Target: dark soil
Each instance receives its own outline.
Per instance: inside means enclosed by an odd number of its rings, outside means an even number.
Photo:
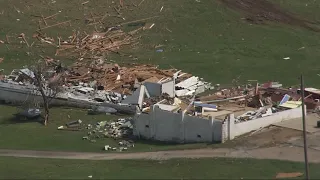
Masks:
[[[312,26],[312,24],[317,24],[314,22],[312,22],[299,17],[298,16],[288,12],[277,5],[270,2],[266,0],[220,0],[221,2],[230,8],[239,11],[243,12],[246,16],[246,20],[254,24],[265,24],[266,21],[269,21],[281,23],[290,25],[302,27],[313,31],[319,32],[320,30],[320,29]]]

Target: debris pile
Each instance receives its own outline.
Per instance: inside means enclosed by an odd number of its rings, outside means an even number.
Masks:
[[[133,119],[131,118],[121,118],[115,121],[103,121],[99,122],[94,126],[90,124],[89,123],[86,127],[89,131],[87,132],[87,136],[83,136],[83,140],[88,140],[91,142],[96,142],[96,139],[105,138],[112,138],[116,140],[122,139],[118,144],[118,147],[113,147],[110,145],[106,145],[104,146],[104,150],[108,150],[121,151],[127,150],[129,148],[134,147],[134,142],[131,140],[123,140],[123,139],[128,138],[128,139],[132,138],[133,132]]]
[[[214,117],[218,119],[224,120],[228,114],[235,114],[236,123],[252,120],[263,117],[272,115],[275,113],[286,110],[297,108],[302,105],[300,90],[292,88],[283,88],[279,82],[270,82],[259,85],[253,86],[250,84],[218,90],[217,92],[209,95],[197,98],[192,103],[193,107],[188,109],[187,113],[194,116],[209,117]],[[305,98],[307,109],[311,110],[315,110],[320,104],[318,99],[320,99],[320,90],[313,88],[305,88],[306,97]]]
[[[269,108],[266,107],[262,107],[257,110],[255,111],[248,111],[245,113],[237,117],[236,116],[236,121],[235,121],[236,123],[245,121],[252,120],[262,117],[269,116],[279,111],[277,108],[273,107],[269,107]]]
[[[131,118],[121,118],[116,121],[112,122],[104,121],[98,122],[94,127],[90,124],[87,125],[86,129],[90,130],[89,131],[86,136],[82,138],[84,139],[93,140],[96,138],[101,138],[103,137],[117,139],[125,138],[129,138],[132,136],[133,130],[133,124],[132,126],[133,119]]]
[[[105,151],[111,150],[115,151],[119,151],[120,152],[128,150],[128,148],[130,148],[134,147],[134,142],[131,140],[123,140],[119,142],[118,145],[120,147],[113,147],[109,145],[105,145],[104,148]]]
[[[79,33],[74,32],[72,36],[68,37],[68,39],[64,40],[60,38],[56,40],[39,33],[34,34],[33,37],[38,39],[41,43],[45,43],[53,45],[57,47],[55,55],[66,56],[74,55],[79,53],[79,60],[82,60],[86,58],[91,58],[95,56],[102,56],[106,53],[119,53],[118,51],[125,46],[129,46],[133,47],[138,44],[140,37],[135,35],[143,28],[140,28],[129,32],[125,32],[121,30],[119,26],[114,27],[110,28],[105,32],[94,32],[91,34],[77,32]]]
[[[68,130],[77,131],[81,130],[82,120],[79,119],[79,120],[72,121],[65,124],[65,126],[60,126],[59,125],[58,130]]]
[[[145,82],[159,83],[167,79],[172,79],[177,70],[173,69],[165,70],[158,69],[158,67],[151,65],[134,65],[134,64],[129,67],[121,67],[117,64],[102,64],[87,65],[84,63],[77,62],[70,68],[70,72],[68,78],[67,76],[67,81],[71,83],[88,83],[94,81],[96,81],[97,86],[101,89],[109,91],[117,92],[123,94],[131,94],[134,89],[138,87]],[[176,81],[182,81],[192,76],[190,74],[182,73],[178,72],[179,77]]]
[[[174,104],[174,98],[171,97],[170,98],[168,94],[164,93],[162,95],[157,97],[153,97],[145,98],[143,105],[143,107],[149,107],[157,103],[165,104],[169,105]]]
[[[166,104],[171,106],[174,102],[174,96],[180,97],[184,96],[191,97],[195,94],[202,93],[210,87],[210,84],[200,80],[200,78],[191,75],[174,69],[162,70],[155,66],[149,65],[131,65],[131,67],[121,67],[117,64],[97,64],[95,63],[87,65],[78,62],[69,68],[63,67],[60,62],[48,57],[43,57],[50,68],[43,73],[44,80],[48,86],[47,92],[54,95],[55,101],[52,101],[53,105],[63,105],[90,109],[88,114],[99,114],[103,113],[110,114],[122,113],[127,114],[135,114],[137,107],[146,108],[165,99],[167,100]],[[31,92],[40,97],[40,92],[37,92],[37,87],[34,80],[35,77],[33,71],[27,68],[13,70],[11,74],[5,77],[0,85],[5,87],[9,86],[13,88],[12,90],[17,89],[22,90],[27,98]],[[2,99],[8,101],[17,101],[15,97],[8,98],[8,96],[0,97]],[[176,93],[182,90],[185,93]],[[176,83],[180,84],[178,88]],[[12,86],[13,83],[17,86]]]

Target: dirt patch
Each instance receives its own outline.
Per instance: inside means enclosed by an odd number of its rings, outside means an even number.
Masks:
[[[235,147],[254,148],[258,148],[273,147],[287,142],[291,139],[296,137],[300,137],[302,135],[301,131],[300,131],[284,128],[273,126],[269,127],[256,132],[252,132],[237,138],[230,142],[226,142],[228,143],[228,147]]]
[[[315,22],[309,21],[299,17],[298,16],[288,12],[277,5],[270,2],[266,0],[220,0],[221,2],[230,8],[239,11],[243,12],[246,16],[245,19],[251,23],[258,24],[265,24],[266,21],[269,21],[281,23],[290,25],[302,27],[313,31],[319,32],[320,30],[320,29],[312,26],[312,24],[316,24]]]

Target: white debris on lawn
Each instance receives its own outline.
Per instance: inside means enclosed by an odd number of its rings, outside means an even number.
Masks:
[[[111,138],[116,139],[127,138],[131,138],[133,135],[133,131],[132,118],[121,118],[116,121],[104,121],[98,122],[94,127],[90,124],[87,125],[86,129],[90,130],[89,131],[86,136],[83,137],[83,140],[96,141],[93,139],[104,138]],[[119,147],[113,147],[109,145],[105,145],[103,149],[106,151],[110,150],[117,151],[124,151],[128,149],[129,148],[134,147],[134,142],[130,140],[122,140],[118,143]]]

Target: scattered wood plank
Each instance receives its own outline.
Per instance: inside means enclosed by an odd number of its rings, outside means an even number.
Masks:
[[[140,0],[142,1],[137,5],[140,6],[144,1],[145,0]]]
[[[90,2],[91,1],[86,1],[81,4],[84,5]]]
[[[18,9],[14,6],[13,6],[15,10],[19,13],[20,13],[20,10]]]
[[[115,11],[120,15],[121,15],[120,11],[115,7],[114,6]]]
[[[160,10],[161,13],[164,7],[163,5]]]
[[[48,25],[43,15],[41,14],[42,19],[46,26],[48,26]]]
[[[61,37],[57,37],[58,41],[58,47],[60,47],[61,43]]]
[[[137,22],[143,21],[155,18],[160,17],[158,16],[151,16],[153,17],[145,18],[141,19],[127,22],[122,23],[119,25],[124,25]]]
[[[66,21],[58,23],[48,26],[44,27],[40,29],[38,29],[39,31],[53,27],[63,24],[72,22],[70,21],[72,20],[67,20],[69,21]]]
[[[41,29],[41,21],[39,19],[38,24],[38,28]]]
[[[166,30],[170,32],[171,33],[173,32],[169,29],[167,27]]]
[[[94,22],[87,25],[91,25],[89,26],[94,25],[101,23],[99,22]]]
[[[29,48],[31,46],[29,44],[25,37],[25,35],[26,34],[22,33],[21,32],[20,37],[22,37],[22,38]]]
[[[60,13],[55,13],[55,14],[48,16],[44,18],[46,20],[54,17]]]

